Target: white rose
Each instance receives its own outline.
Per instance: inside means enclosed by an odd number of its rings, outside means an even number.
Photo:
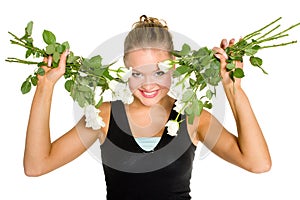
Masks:
[[[182,76],[174,78],[172,77],[170,89],[168,93],[169,96],[177,100],[181,100],[182,98],[183,93],[189,88],[190,88],[190,85],[187,78],[184,82],[183,80],[182,82],[183,78]],[[180,83],[182,84],[177,84]]]
[[[175,103],[175,107],[172,109],[174,110],[178,113],[183,114],[184,110],[183,107],[184,109],[185,104],[180,101],[181,100],[176,100]]]
[[[113,100],[120,100],[124,103],[126,104],[130,104],[132,103],[134,99],[129,87],[128,84],[120,83],[118,83],[115,87],[113,93]]]
[[[125,67],[124,68],[125,71],[123,72],[125,73],[122,77],[121,79],[125,82],[127,82],[130,77],[131,77],[132,73],[132,67],[129,68],[129,69]]]
[[[173,120],[169,120],[165,126],[167,127],[168,134],[172,136],[177,136],[177,132],[179,128],[179,123],[177,121]]]
[[[102,117],[99,116],[100,110],[95,108],[95,106],[91,105],[89,105],[84,108],[85,119],[86,123],[86,127],[90,127],[94,130],[96,130],[100,129],[100,128],[105,126],[105,122],[104,124]]]
[[[167,60],[163,62],[159,62],[158,64],[158,68],[165,73],[167,72],[172,68],[174,67],[171,65],[171,61],[169,60]]]

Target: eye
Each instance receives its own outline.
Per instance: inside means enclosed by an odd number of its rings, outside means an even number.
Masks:
[[[157,77],[159,77],[164,75],[166,73],[164,71],[158,70],[160,71],[157,71],[153,74]]]
[[[143,74],[139,72],[134,72],[134,70],[132,73],[132,77],[138,78],[142,78],[143,76]]]

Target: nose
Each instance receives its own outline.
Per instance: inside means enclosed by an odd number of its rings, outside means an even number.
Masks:
[[[144,89],[146,91],[152,91],[154,88],[155,90],[156,84],[152,83],[145,83],[142,85],[142,89]]]
[[[156,85],[154,80],[153,80],[151,75],[146,75],[144,81],[142,85],[142,88],[148,91],[150,91],[154,88],[155,88]]]

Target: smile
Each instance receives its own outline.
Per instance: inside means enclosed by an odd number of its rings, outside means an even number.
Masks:
[[[160,90],[157,90],[149,92],[141,90],[140,91],[143,97],[148,98],[153,98],[157,96],[159,91]]]

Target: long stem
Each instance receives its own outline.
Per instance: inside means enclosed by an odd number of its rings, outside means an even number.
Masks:
[[[24,47],[28,49],[30,49],[34,51],[36,51],[40,53],[45,57],[47,57],[47,54],[42,50],[38,48],[24,44],[13,40],[10,40],[12,44],[14,44]]]
[[[279,28],[281,26],[279,25],[277,26],[271,30],[260,37],[255,40],[259,40],[263,38],[264,38],[272,32]]]
[[[284,46],[292,44],[297,43],[297,41],[293,41],[285,43],[284,43],[272,45],[265,46],[259,47],[262,49],[276,47],[280,46]]]
[[[29,65],[34,64],[35,65],[41,63],[39,62],[29,61],[16,58],[10,57],[9,57],[4,61],[10,62],[14,62],[18,63],[27,64]]]
[[[21,39],[12,33],[11,32],[7,32],[12,36],[18,41],[24,44],[25,46],[26,43]]]
[[[292,28],[296,28],[295,27],[300,25],[300,23],[296,23],[298,24],[293,25],[290,27],[275,35],[273,36],[281,35],[286,32],[292,29]]]
[[[258,33],[272,25],[281,19],[283,17],[279,17],[279,18],[275,20],[267,25],[258,30],[251,33],[245,36],[244,39],[247,40],[253,37],[253,35],[254,35]]]
[[[287,37],[288,35],[289,34],[284,34],[286,35],[272,36],[270,37],[256,42],[256,44],[258,44],[269,41],[276,40],[280,38]]]

